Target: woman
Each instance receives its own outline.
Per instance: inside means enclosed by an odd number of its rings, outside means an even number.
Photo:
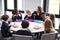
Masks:
[[[32,19],[39,20],[40,20],[41,14],[42,14],[42,10],[40,6],[38,6],[37,9],[37,11],[34,11],[32,14]]]

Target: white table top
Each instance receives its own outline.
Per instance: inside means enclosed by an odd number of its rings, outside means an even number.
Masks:
[[[33,33],[40,32],[44,31],[44,28],[43,23],[39,23],[41,24],[34,22],[29,22],[29,30]],[[9,25],[13,25],[18,26],[16,28],[12,27],[11,26],[10,30],[17,31],[21,29],[22,29],[21,22],[13,22]]]

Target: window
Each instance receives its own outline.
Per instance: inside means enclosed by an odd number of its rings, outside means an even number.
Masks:
[[[59,23],[60,25],[59,20],[58,18],[55,18],[55,29],[59,29]]]
[[[47,12],[54,14],[58,14],[59,16],[59,0],[49,0],[49,11]]]
[[[5,4],[5,9],[7,16],[8,14],[10,19],[12,16],[12,12],[16,7],[18,10],[22,10],[22,0],[4,0],[5,2],[4,6]]]
[[[6,14],[9,15],[9,19],[7,20],[11,21],[12,19],[11,20],[12,16],[12,12],[10,11],[6,11]]]
[[[14,9],[14,0],[7,0],[7,9]]]
[[[49,0],[49,11],[48,9],[49,14],[54,14],[59,15],[59,0]],[[59,29],[59,19],[57,18],[55,18],[55,29]]]
[[[6,11],[6,14],[9,15],[10,19],[12,16],[12,12],[10,11]]]
[[[22,0],[17,0],[17,8],[18,10],[22,10]]]
[[[42,10],[43,12],[43,0],[41,0],[41,4]]]
[[[16,8],[20,11],[21,10],[22,13],[24,13],[25,10],[29,8],[30,9],[32,10],[32,12],[36,10],[37,6],[41,6],[43,10],[43,0],[38,0],[39,1],[35,0],[34,2],[33,0],[4,0],[5,3],[4,3],[5,8],[4,9],[6,12],[7,15],[9,15],[10,18],[12,16],[12,11]],[[29,5],[29,3],[31,4]],[[32,6],[30,6],[32,4]],[[30,1],[32,1],[30,2]],[[32,3],[33,2],[33,4]],[[36,2],[37,1],[37,2]],[[29,5],[29,6],[28,5]]]

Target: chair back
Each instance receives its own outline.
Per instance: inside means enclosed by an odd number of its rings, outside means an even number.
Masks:
[[[13,34],[12,39],[13,40],[32,40],[32,36],[20,35]]]
[[[0,32],[0,38],[2,36],[1,33],[1,29]]]
[[[56,40],[57,36],[57,33],[45,33],[47,34],[43,34],[41,38],[41,40]]]

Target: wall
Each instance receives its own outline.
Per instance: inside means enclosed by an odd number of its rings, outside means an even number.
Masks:
[[[0,18],[4,13],[4,0],[0,0]]]
[[[30,9],[32,12],[36,10],[38,6],[41,6],[41,0],[23,0],[23,10]]]
[[[4,13],[4,0],[0,0],[0,17],[1,19],[1,17]],[[0,29],[1,31],[1,27],[2,21],[0,18]]]
[[[42,4],[42,0],[22,0],[22,9],[24,10],[25,14],[21,14],[23,15],[23,21],[26,13],[27,8],[28,9],[30,9],[31,13],[34,11],[36,11],[37,7],[40,6],[42,7],[41,2]]]
[[[0,0],[0,14],[2,10],[2,0]]]
[[[2,8],[2,0],[0,0],[0,14],[1,14]],[[0,22],[0,31],[1,29],[1,20]],[[0,16],[1,16],[1,15],[0,15]]]

